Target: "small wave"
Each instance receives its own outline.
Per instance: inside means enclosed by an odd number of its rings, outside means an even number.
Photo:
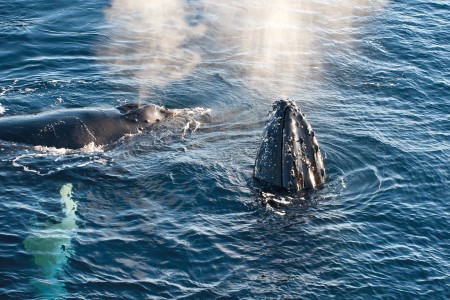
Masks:
[[[59,84],[64,84],[71,83],[71,81],[69,80],[60,80],[52,79],[54,80],[49,80],[48,83],[56,87]]]
[[[39,146],[33,146],[33,152],[26,151],[26,152],[17,156],[11,160],[12,166],[23,169],[25,172],[34,173],[41,176],[46,176],[65,169],[83,167],[90,164],[96,163],[104,165],[107,164],[107,160],[95,154],[103,153],[103,146],[98,146],[91,143],[82,148],[75,150],[71,149]]]
[[[14,87],[11,85],[5,87],[1,87],[0,93],[0,97],[3,97],[4,95],[12,90],[13,90]],[[14,84],[17,82],[15,79]]]

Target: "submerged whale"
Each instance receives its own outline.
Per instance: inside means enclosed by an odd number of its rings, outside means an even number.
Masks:
[[[33,277],[31,284],[37,288],[45,299],[65,299],[65,288],[59,277],[63,274],[64,269],[70,258],[74,253],[74,248],[72,244],[72,239],[76,236],[78,227],[77,207],[77,203],[72,196],[72,192],[73,184],[67,183],[60,188],[60,197],[61,207],[64,214],[62,219],[58,222],[51,225],[38,223],[34,224],[30,233],[23,242],[26,250],[33,256],[35,264],[41,268],[42,276]]]
[[[290,191],[299,191],[305,189],[315,189],[323,185],[326,178],[326,174],[323,160],[315,134],[311,126],[307,121],[304,114],[299,110],[294,102],[290,100],[280,100],[275,102],[273,108],[274,110],[267,124],[263,134],[263,139],[256,158],[254,169],[254,177],[261,181],[277,187],[281,187]]]
[[[0,139],[13,142],[35,145],[59,148],[77,149],[93,143],[98,146],[111,144],[128,134],[133,134],[138,133],[146,128],[154,126],[163,120],[174,115],[169,109],[155,105],[149,105],[127,104],[122,106],[110,109],[100,108],[91,108],[65,109],[32,115],[26,115],[6,117],[0,117]]]

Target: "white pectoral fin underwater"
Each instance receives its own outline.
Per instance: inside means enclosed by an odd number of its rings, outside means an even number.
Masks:
[[[279,187],[291,191],[297,191],[320,188],[324,183],[326,178],[326,173],[322,155],[319,148],[319,145],[311,126],[306,119],[304,114],[298,109],[294,101],[290,100],[279,100],[274,103],[273,108],[273,112],[264,130],[262,142],[258,151],[254,168],[254,177],[262,182],[274,187]]]
[[[60,297],[64,292],[64,287],[58,280],[67,261],[71,253],[71,240],[75,235],[78,227],[76,223],[77,219],[76,213],[77,209],[77,204],[72,198],[72,183],[65,183],[60,190],[62,211],[64,215],[60,222],[54,224],[49,226],[38,226],[31,231],[24,241],[25,248],[33,258],[34,262],[42,271],[44,277],[34,279],[31,283],[35,286],[46,296],[51,297],[56,296]]]

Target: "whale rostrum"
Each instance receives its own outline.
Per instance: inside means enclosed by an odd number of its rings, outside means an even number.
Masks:
[[[315,189],[321,186],[325,182],[326,174],[323,158],[319,149],[319,145],[311,126],[306,119],[304,114],[298,109],[294,101],[290,100],[280,100],[275,102],[273,106],[274,110],[264,130],[263,139],[256,158],[254,169],[254,177],[264,182],[277,187],[281,187],[291,191],[299,191],[305,189]]]

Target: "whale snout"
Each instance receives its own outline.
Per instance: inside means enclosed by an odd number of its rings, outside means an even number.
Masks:
[[[149,126],[153,124],[156,124],[166,119],[174,116],[174,113],[172,111],[161,106],[151,104],[151,105],[142,106],[126,114],[126,118],[132,121],[137,122],[143,126]]]
[[[304,189],[314,189],[319,187],[324,183],[326,176],[323,160],[315,134],[305,117],[293,101],[279,100],[274,103],[274,110],[267,124],[263,134],[263,140],[259,149],[256,160],[254,170],[254,177],[262,181],[272,185],[294,191],[298,191]]]
[[[146,108],[146,109],[142,114],[142,121],[147,124],[159,123],[163,120],[174,116],[173,112],[163,107],[160,107],[155,105],[154,107]]]

